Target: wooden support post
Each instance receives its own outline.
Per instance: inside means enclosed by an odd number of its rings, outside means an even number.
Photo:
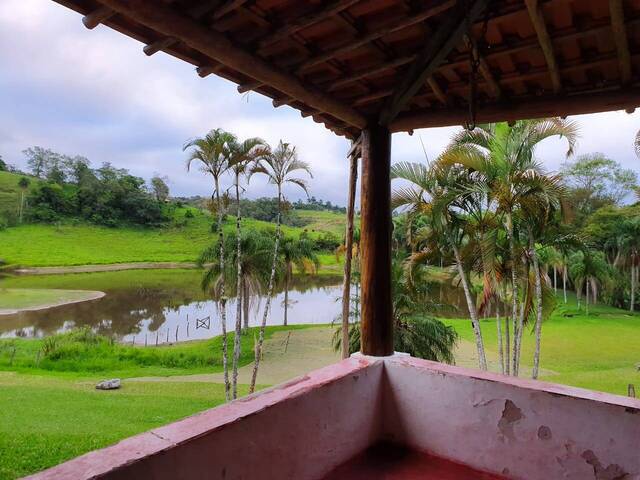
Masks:
[[[391,242],[390,163],[391,136],[388,127],[373,124],[363,131],[361,139],[362,170],[361,191],[361,272],[362,294],[361,351],[364,355],[385,356],[393,354],[393,331],[391,285]]]
[[[354,222],[355,199],[358,169],[358,158],[360,157],[361,137],[353,143],[349,153],[350,168],[348,194],[346,231],[345,236],[345,252],[342,303],[342,359],[348,358],[350,354],[349,329],[350,306],[351,302],[350,294],[352,263]]]

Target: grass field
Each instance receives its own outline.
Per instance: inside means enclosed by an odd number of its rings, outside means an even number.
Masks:
[[[216,239],[211,230],[212,218],[199,211],[194,218],[185,218],[186,225],[153,229],[145,228],[110,228],[87,224],[62,224],[58,225],[36,224],[29,224],[8,228],[0,232],[0,257],[9,263],[25,266],[60,266],[141,262],[193,262],[204,248]],[[311,233],[311,237],[321,235],[320,225],[325,225],[332,229],[332,224],[340,215],[328,212],[308,212],[314,214],[328,214],[321,216],[334,218],[330,220],[320,218],[316,223],[318,229]],[[274,229],[273,224],[248,218],[244,218],[243,229]],[[284,235],[297,236],[305,229],[298,227],[283,226]],[[228,217],[224,227],[227,233],[232,233],[235,228],[235,217]],[[327,259],[336,264],[330,254]],[[179,209],[178,216],[183,212]]]
[[[541,356],[541,367],[550,373],[539,378],[542,380],[623,395],[627,394],[628,383],[635,384],[636,390],[640,385],[640,372],[636,366],[640,361],[640,314],[631,315],[628,311],[601,305],[590,307],[590,313],[587,317],[584,310],[578,311],[575,297],[570,297],[568,305],[564,305],[561,300],[556,310],[548,320],[543,324]],[[481,323],[486,348],[494,354],[498,351],[495,321],[488,320]],[[525,331],[523,342],[522,364],[533,365],[534,337],[530,328]],[[469,320],[443,320],[454,326],[463,339],[473,341],[473,334]]]
[[[109,445],[121,439],[176,420],[224,402],[224,389],[221,383],[182,381],[124,381],[120,391],[95,391],[96,382],[106,378],[118,377],[122,378],[196,374],[221,372],[221,338],[157,347],[136,347],[114,344],[91,344],[92,339],[77,341],[72,334],[62,334],[57,348],[46,357],[36,354],[43,351],[45,340],[0,340],[0,479],[16,478],[46,468],[91,450]],[[243,354],[239,364],[246,365],[253,360],[253,330],[242,337]],[[267,327],[266,340],[281,330],[302,330],[308,326]],[[246,386],[240,386],[240,395],[246,394]]]
[[[57,305],[72,302],[85,300],[93,297],[93,292],[77,290],[49,289],[9,289],[0,287],[0,314],[4,310],[15,310],[29,308],[41,308],[50,305]]]
[[[7,215],[13,215],[17,216],[19,206],[21,191],[18,185],[18,182],[23,175],[18,175],[10,172],[0,171],[0,218]],[[27,176],[32,184],[37,180],[33,177]]]

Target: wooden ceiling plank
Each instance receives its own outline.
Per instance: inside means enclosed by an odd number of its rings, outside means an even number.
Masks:
[[[502,93],[501,88],[494,76],[484,56],[480,53],[478,51],[477,43],[466,34],[464,39],[467,49],[475,49],[475,53],[478,63],[478,70],[485,80],[490,94],[493,98],[498,99],[501,97]]]
[[[529,16],[536,32],[540,46],[543,52],[550,74],[554,93],[559,93],[562,89],[562,84],[557,62],[551,39],[548,32],[539,0],[525,0],[526,5],[529,13]]]
[[[103,22],[107,20],[112,17],[115,13],[112,9],[102,6],[91,12],[87,14],[83,17],[82,21],[84,25],[87,29],[93,29]]]
[[[469,6],[462,2],[458,3],[455,10],[449,13],[446,19],[436,30],[423,50],[414,61],[407,72],[402,74],[402,79],[397,86],[393,95],[387,102],[380,114],[379,123],[385,125],[391,122],[410,101],[422,87],[426,81],[445,60],[452,51],[463,39],[468,29],[485,10],[487,6],[488,0],[476,0]]]
[[[445,106],[448,106],[450,102],[447,96],[442,88],[434,77],[432,76],[427,78],[427,84],[432,90],[437,99]]]
[[[104,5],[140,24],[152,29],[163,35],[177,38],[190,47],[214,60],[243,74],[256,79],[309,106],[325,112],[349,125],[363,129],[367,123],[366,118],[355,110],[316,90],[310,88],[298,79],[274,67],[263,59],[240,48],[221,34],[206,28],[194,20],[165,5],[155,3],[151,4],[145,0],[101,0]]]
[[[485,105],[477,110],[477,123],[488,123],[512,121],[523,119],[586,114],[635,108],[640,107],[640,88],[635,87],[602,92],[590,93],[575,95],[555,95],[544,98],[531,98],[505,103]],[[439,110],[425,109],[400,115],[389,125],[391,132],[409,131],[422,128],[463,125],[468,119],[469,111],[465,108],[448,108]]]
[[[246,4],[248,0],[229,0],[219,7],[212,15],[214,20],[220,19],[221,18],[228,13],[241,7]]]
[[[440,0],[433,5],[417,13],[395,20],[376,28],[362,36],[358,38],[350,40],[339,46],[310,58],[302,62],[296,67],[296,72],[300,73],[309,68],[332,59],[338,56],[356,49],[364,45],[394,32],[408,27],[424,21],[445,11],[450,9],[456,5],[456,0]]]
[[[632,76],[632,69],[627,34],[624,17],[623,3],[622,0],[610,0],[609,3],[612,29],[618,57],[621,79],[623,85],[627,85],[631,80]]]
[[[280,28],[272,32],[258,41],[258,53],[263,54],[266,49],[279,41],[284,39],[301,30],[311,26],[335,15],[347,9],[362,0],[336,0],[310,13],[303,15],[296,19],[289,21]]]

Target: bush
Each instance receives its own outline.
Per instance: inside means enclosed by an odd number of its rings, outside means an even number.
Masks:
[[[335,249],[341,245],[340,238],[339,240],[338,236],[331,232],[325,232],[315,240],[315,245],[317,249],[327,251],[335,251]]]

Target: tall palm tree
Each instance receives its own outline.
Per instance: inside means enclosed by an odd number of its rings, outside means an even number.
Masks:
[[[392,166],[391,173],[391,179],[399,179],[409,182],[409,186],[396,189],[392,196],[392,208],[398,208],[403,207],[408,208],[411,215],[422,214],[428,216],[431,221],[430,228],[422,231],[433,237],[431,242],[425,242],[430,246],[428,251],[412,255],[413,262],[420,262],[433,253],[433,246],[444,243],[450,247],[454,254],[455,263],[464,292],[474,332],[478,354],[479,367],[485,371],[487,366],[483,340],[475,300],[472,296],[472,290],[468,273],[464,265],[460,250],[464,243],[466,235],[463,226],[463,222],[456,210],[460,206],[455,204],[459,187],[458,182],[457,172],[450,168],[430,170],[427,166],[416,163],[402,162]]]
[[[519,293],[519,273],[522,255],[527,243],[518,248],[514,222],[514,215],[528,197],[539,194],[540,180],[545,177],[539,162],[535,158],[535,150],[538,144],[547,138],[558,136],[567,140],[568,144],[567,156],[572,155],[578,135],[577,125],[573,122],[558,118],[547,119],[518,121],[511,125],[504,123],[481,125],[472,131],[464,130],[455,136],[451,144],[438,161],[443,164],[460,164],[474,172],[478,172],[481,180],[474,185],[487,193],[498,214],[502,215],[509,244],[511,267],[511,284],[512,308],[511,315],[514,329],[513,372],[516,376],[518,372],[523,326],[523,308],[518,309]]]
[[[20,203],[19,210],[19,222],[21,223],[23,222],[24,204],[24,200],[25,194],[29,187],[30,183],[29,178],[25,177],[21,177],[19,181],[18,180],[18,185],[21,191]]]
[[[288,325],[289,289],[290,283],[293,277],[293,271],[294,265],[301,272],[308,272],[315,273],[319,265],[319,260],[314,248],[313,242],[307,238],[299,238],[285,237],[281,243],[281,253],[284,270],[284,302],[283,300],[284,312],[283,325]]]
[[[183,151],[189,150],[189,156],[187,160],[187,170],[189,170],[194,162],[199,164],[201,171],[213,179],[213,186],[212,201],[217,214],[218,252],[219,272],[225,272],[225,252],[223,228],[223,207],[220,186],[220,180],[229,167],[229,146],[236,140],[233,135],[221,129],[213,129],[203,137],[188,140],[183,147]],[[225,395],[227,402],[230,398],[230,387],[228,367],[228,356],[226,318],[226,299],[224,280],[219,284],[218,300],[217,304],[220,311],[222,336],[223,371],[225,387]],[[214,272],[209,269],[204,275],[202,285],[203,289],[210,290],[215,282]],[[212,258],[211,251],[206,255],[203,251],[203,257]]]
[[[242,314],[242,261],[241,208],[240,204],[241,188],[241,178],[248,174],[250,167],[263,155],[267,152],[266,142],[259,138],[250,138],[240,142],[235,138],[229,145],[229,155],[228,164],[234,178],[233,186],[235,191],[236,211],[236,288],[237,295],[233,359],[232,378],[232,398],[237,398],[237,382],[239,362],[241,352]]]
[[[590,290],[594,298],[597,291],[597,286],[607,282],[610,278],[610,267],[603,253],[604,252],[585,249],[576,252],[569,257],[569,272],[573,280],[578,298],[578,307],[580,310],[580,303],[581,293],[584,287],[586,295],[585,302],[586,314],[589,315],[589,298]],[[592,301],[595,303],[596,297]]]
[[[288,143],[280,141],[277,147],[266,152],[251,170],[251,175],[258,174],[265,175],[270,183],[276,186],[277,194],[278,211],[276,219],[276,231],[271,271],[263,315],[256,352],[250,387],[250,393],[254,392],[264,339],[264,333],[274,290],[275,277],[278,260],[281,231],[281,218],[283,199],[283,187],[287,184],[292,184],[298,186],[308,195],[308,185],[305,179],[295,176],[300,172],[305,172],[312,178],[310,165],[298,158],[296,148]]]

